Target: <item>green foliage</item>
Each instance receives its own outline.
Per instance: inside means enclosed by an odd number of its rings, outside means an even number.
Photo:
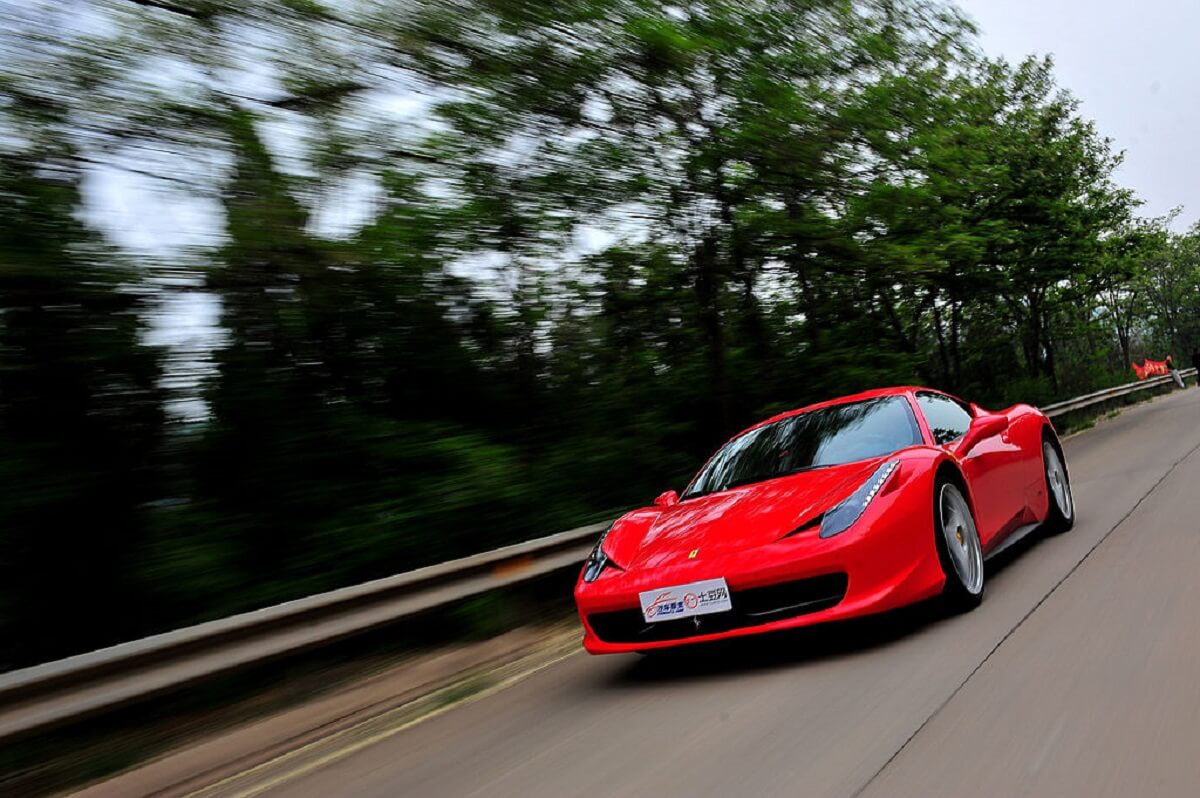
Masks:
[[[588,522],[682,484],[715,446],[743,425],[781,409],[888,383],[932,383],[988,405],[1050,401],[1127,380],[1131,357],[1187,354],[1200,340],[1200,230],[1174,236],[1167,220],[1135,220],[1135,200],[1112,179],[1120,157],[1055,84],[1050,61],[994,62],[977,55],[972,32],[954,7],[932,0],[656,4],[648,0],[264,2],[143,3],[98,0],[83,34],[41,6],[0,35],[9,74],[0,75],[0,430],[0,534],[6,551],[0,582],[0,664],[20,665],[428,564]],[[87,227],[83,187],[96,166],[144,175],[219,204],[224,238],[171,264],[130,262]],[[223,339],[202,382],[178,388],[203,409],[187,422],[163,415],[173,356],[143,344],[153,306],[184,289],[219,301]],[[370,213],[343,236],[321,235],[320,219],[353,181],[372,185]],[[410,119],[392,111],[410,100],[424,109]]]
[[[145,524],[139,505],[156,497],[154,455],[163,424],[156,352],[139,343],[138,295],[130,285],[137,277],[78,221],[80,172],[64,157],[50,169],[14,155],[0,156],[0,377],[0,563],[0,666],[59,656],[112,642],[107,631],[111,618],[140,614],[126,578],[144,540]]]

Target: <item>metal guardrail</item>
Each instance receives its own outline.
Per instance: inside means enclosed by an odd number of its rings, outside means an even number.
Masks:
[[[600,523],[350,587],[0,675],[0,743],[184,686],[238,668],[327,643],[491,590],[570,568],[579,568],[604,525]],[[1140,391],[1172,383],[1174,378],[1168,375],[1103,390],[1042,408],[1048,416],[1055,417]],[[1190,379],[1197,371],[1190,368],[1181,374]]]
[[[398,575],[158,635],[85,654],[0,675],[0,743],[139,700],[246,665],[321,645],[466,598],[569,568],[579,569],[605,524],[599,523]]]
[[[1144,390],[1174,384],[1174,377],[1170,375],[1163,375],[1098,391],[1041,408],[1042,412],[1051,419],[1068,413],[1102,404],[1106,402]],[[1179,371],[1181,377],[1186,380],[1196,376],[1197,369],[1191,368]]]

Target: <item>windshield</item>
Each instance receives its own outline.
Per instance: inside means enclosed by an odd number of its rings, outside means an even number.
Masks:
[[[810,469],[836,465],[885,455],[922,442],[919,429],[907,400],[898,395],[866,401],[835,405],[788,417],[752,430],[727,443],[705,466],[684,492],[685,499],[746,484],[763,481]]]

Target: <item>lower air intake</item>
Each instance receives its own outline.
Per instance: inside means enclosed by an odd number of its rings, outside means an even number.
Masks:
[[[685,639],[759,625],[821,611],[836,605],[844,598],[848,583],[847,574],[832,574],[818,577],[741,590],[731,590],[732,611],[652,623],[645,623],[640,608],[589,614],[588,621],[595,634],[603,641],[611,643],[643,643]]]

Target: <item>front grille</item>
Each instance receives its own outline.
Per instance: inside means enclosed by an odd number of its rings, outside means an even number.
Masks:
[[[844,598],[848,583],[847,574],[832,574],[743,590],[731,590],[731,611],[651,623],[645,623],[640,608],[589,614],[588,621],[596,635],[603,641],[611,643],[639,643],[678,640],[758,625],[816,612],[835,606]]]

